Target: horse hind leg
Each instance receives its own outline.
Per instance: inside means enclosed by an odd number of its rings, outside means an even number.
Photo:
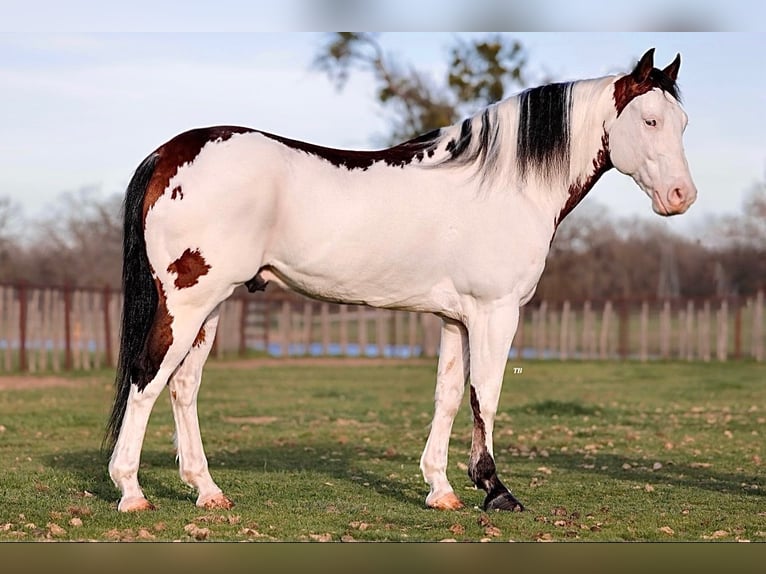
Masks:
[[[121,493],[118,511],[128,511],[145,510],[154,508],[144,495],[138,480],[141,450],[149,418],[154,404],[171,376],[188,353],[204,321],[219,302],[209,306],[184,306],[184,313],[175,316],[168,311],[165,301],[161,300],[147,338],[143,360],[135,366],[129,393],[120,429],[109,464],[110,477]]]
[[[176,430],[175,436],[180,477],[187,484],[197,490],[198,494],[196,505],[205,508],[232,508],[233,504],[224,494],[211,477],[201,438],[197,409],[197,398],[201,382],[203,367],[212,348],[219,319],[220,305],[211,314],[200,329],[187,356],[178,367],[168,383]]]

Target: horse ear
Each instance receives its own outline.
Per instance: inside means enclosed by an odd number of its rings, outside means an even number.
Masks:
[[[672,63],[662,70],[663,72],[675,82],[677,80],[678,74],[680,68],[681,60],[680,53],[678,53]]]
[[[655,48],[651,48],[644,54],[634,69],[631,74],[634,79],[637,83],[643,83],[648,77],[654,65],[653,60]]]

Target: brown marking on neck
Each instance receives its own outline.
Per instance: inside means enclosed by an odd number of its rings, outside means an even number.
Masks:
[[[180,134],[158,148],[155,152],[159,157],[155,169],[144,196],[143,211],[143,218],[144,222],[149,211],[166,191],[171,180],[182,166],[193,161],[199,154],[204,145],[213,141],[226,141],[235,134],[248,133],[254,131],[248,128],[233,126],[218,126],[214,127],[194,129]],[[172,198],[176,197],[175,189]],[[178,193],[182,192],[178,187]]]
[[[609,136],[605,129],[601,139],[602,147],[597,151],[596,156],[592,161],[594,172],[583,181],[578,180],[570,185],[568,191],[568,197],[566,202],[555,221],[554,225],[557,227],[570,212],[574,209],[593,187],[603,174],[613,167],[609,154]]]
[[[182,188],[179,184],[173,188],[171,196],[171,199],[174,200],[177,198],[182,200],[183,198],[183,193]]]
[[[181,289],[187,288],[197,284],[200,277],[207,274],[211,268],[206,262],[198,249],[192,250],[187,248],[182,255],[170,264],[167,269],[167,273],[172,273],[176,275],[175,284],[176,288]]]

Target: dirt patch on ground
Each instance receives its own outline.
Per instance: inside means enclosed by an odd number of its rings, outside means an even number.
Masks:
[[[40,389],[59,387],[80,387],[89,385],[95,382],[91,379],[71,378],[56,376],[13,375],[8,376],[0,376],[0,391],[5,390],[17,390]]]

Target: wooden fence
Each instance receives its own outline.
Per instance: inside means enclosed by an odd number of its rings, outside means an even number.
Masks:
[[[747,359],[761,361],[765,359],[764,292],[749,297],[699,300],[571,302],[545,302],[523,308],[510,356],[514,360],[527,359],[651,360],[720,361]],[[244,356],[258,351],[273,356],[315,355],[401,357],[434,356],[438,353],[440,320],[432,315],[379,310],[363,306],[345,306],[302,299],[277,291],[254,295],[236,295],[221,305],[221,317],[213,351],[213,357]],[[113,367],[118,357],[121,294],[107,289],[46,288],[24,285],[0,286],[0,372],[51,372]]]

